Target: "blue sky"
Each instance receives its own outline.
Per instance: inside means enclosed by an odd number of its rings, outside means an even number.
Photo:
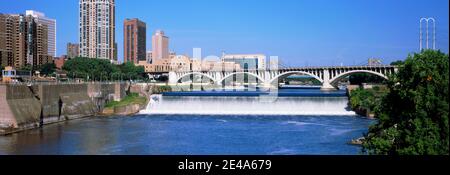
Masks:
[[[407,54],[419,51],[419,18],[424,17],[433,17],[437,19],[437,47],[448,54],[449,44],[449,0],[443,0],[265,0],[116,0],[116,34],[119,51],[119,61],[123,56],[123,19],[128,18],[139,18],[147,23],[147,49],[151,49],[151,35],[157,29],[162,29],[170,38],[170,49],[178,54],[186,54],[191,55],[194,47],[202,48],[203,56],[214,55],[220,55],[222,51],[229,53],[262,53],[268,56],[278,56],[284,64],[293,66],[334,65],[349,65],[364,64],[370,57],[382,58],[384,63],[406,58]],[[28,9],[44,12],[48,16],[57,20],[57,55],[65,54],[67,42],[78,42],[78,0],[1,0],[0,13],[24,13]]]

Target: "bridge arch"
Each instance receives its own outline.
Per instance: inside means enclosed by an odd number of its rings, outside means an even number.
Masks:
[[[342,73],[338,75],[329,81],[331,83],[329,84],[334,84],[341,79],[349,75],[357,73],[367,73],[381,77],[387,80],[388,80],[388,77],[385,75],[381,73],[373,71],[365,70],[352,70],[354,71],[350,71]]]
[[[237,72],[230,74],[226,76],[217,82],[220,84],[223,84],[224,81],[229,78],[235,75],[239,75],[244,74],[244,75],[246,74],[257,78],[258,80],[259,81],[264,83],[264,79],[263,79],[257,75],[253,73],[247,72]]]
[[[191,75],[199,75],[205,77],[206,77],[212,81],[215,82],[215,79],[211,76],[203,73],[197,72],[191,72],[187,73],[176,79],[178,80],[176,82],[178,83],[179,82],[184,78]]]
[[[283,73],[279,75],[278,75],[272,79],[270,81],[271,84],[276,83],[274,82],[281,78],[291,76],[289,75],[302,74],[307,75],[312,77],[316,79],[322,83],[324,82],[321,78],[311,73],[303,71],[291,71]]]

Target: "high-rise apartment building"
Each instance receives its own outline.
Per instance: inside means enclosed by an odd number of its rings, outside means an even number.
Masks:
[[[38,19],[34,18],[36,27],[35,39],[36,40],[32,41],[35,48],[35,51],[31,51],[33,52],[37,52],[34,54],[37,54],[37,59],[30,59],[30,61],[28,61],[28,64],[35,65],[40,65],[48,63],[48,62],[53,60],[53,56],[48,53],[48,26],[44,24],[36,22],[37,20]],[[35,29],[31,29],[29,30],[33,30]]]
[[[142,61],[146,60],[146,24],[138,19],[126,19],[124,22],[124,51],[123,49],[124,55],[124,62],[132,62],[138,65],[139,61]]]
[[[36,23],[46,25],[48,34],[47,37],[47,54],[51,56],[56,57],[56,21],[55,19],[51,19],[45,16],[45,14],[43,13],[31,10],[27,10],[26,12],[26,16],[30,16],[29,15],[33,16]]]
[[[165,36],[163,31],[159,30],[158,29],[152,37],[152,58],[155,59],[167,59],[170,57],[169,48],[169,38],[166,36]]]
[[[0,14],[0,65],[5,67],[8,66],[13,66],[14,64],[14,57],[13,53],[15,48],[14,33],[15,35],[14,18],[10,15],[8,15]]]
[[[18,68],[22,67],[27,64],[29,65],[36,66],[51,62],[54,56],[48,55],[48,26],[42,23],[37,23],[37,21],[33,16],[0,14],[0,64],[4,66],[12,66]]]
[[[79,0],[79,32],[80,56],[85,57],[106,59],[110,59],[112,61],[117,61],[117,56],[115,38],[115,0]]]
[[[79,44],[72,43],[68,43],[67,46],[67,58],[71,59],[74,58],[78,57],[79,55]]]

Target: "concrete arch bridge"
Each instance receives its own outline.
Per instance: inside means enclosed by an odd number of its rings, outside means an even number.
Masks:
[[[356,73],[369,73],[383,78],[388,79],[389,75],[397,71],[397,67],[388,65],[380,65],[378,66],[348,66],[326,67],[309,67],[289,68],[273,70],[254,70],[232,71],[215,71],[211,70],[199,71],[175,71],[169,72],[169,84],[177,84],[181,82],[181,80],[194,76],[198,76],[202,77],[202,82],[210,82],[211,84],[222,85],[229,81],[238,81],[235,77],[240,77],[239,80],[243,79],[244,75],[249,79],[253,79],[257,82],[264,85],[266,87],[277,86],[281,80],[292,75],[306,75],[316,79],[322,83],[322,90],[331,90],[335,89],[338,82],[343,78]]]

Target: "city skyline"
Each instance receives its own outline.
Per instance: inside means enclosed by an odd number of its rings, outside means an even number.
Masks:
[[[348,65],[366,62],[370,58],[381,58],[385,64],[398,59],[404,59],[408,53],[419,51],[419,21],[421,17],[434,17],[437,21],[437,48],[448,53],[448,1],[405,1],[396,1],[358,2],[352,1],[326,2],[314,2],[306,1],[277,3],[273,1],[259,3],[249,0],[237,4],[233,1],[221,1],[209,2],[200,0],[187,2],[131,1],[126,2],[118,0],[116,4],[116,39],[119,61],[123,60],[123,21],[127,18],[138,18],[150,25],[147,29],[147,43],[151,40],[150,36],[158,29],[162,29],[171,39],[170,49],[178,54],[187,54],[192,56],[192,48],[202,48],[204,56],[211,55],[220,55],[222,50],[229,54],[239,53],[261,53],[267,56],[279,56],[281,62],[300,66],[309,65]],[[78,0],[70,1],[53,9],[54,5],[53,0],[35,1],[27,1],[28,6],[24,6],[20,0],[3,5],[0,9],[1,13],[21,13],[26,10],[35,10],[45,13],[48,17],[56,19],[58,23],[57,55],[65,54],[65,45],[69,42],[77,42],[78,10]],[[170,8],[152,8],[152,11],[146,10],[150,6],[166,6],[171,4]],[[151,50],[152,45],[148,44],[147,51]],[[234,13],[239,10],[243,13]],[[162,13],[163,9],[167,12]]]

